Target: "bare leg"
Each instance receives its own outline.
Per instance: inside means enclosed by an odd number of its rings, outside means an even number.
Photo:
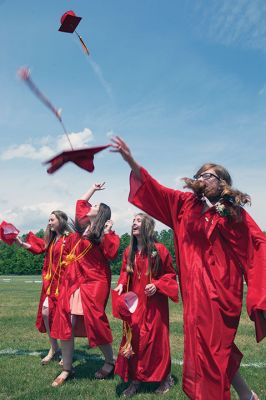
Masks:
[[[256,399],[253,395],[252,391],[251,391],[243,377],[241,375],[239,371],[237,371],[232,381],[232,384],[238,395],[240,400],[251,400]]]
[[[51,346],[51,347],[47,355],[47,356],[42,359],[42,364],[46,364],[51,361],[54,357],[55,354],[59,352],[59,348],[57,340],[51,337],[50,335],[49,316],[49,308],[47,307],[43,307],[42,310],[42,315],[44,323],[49,339]]]
[[[104,345],[100,345],[99,347],[104,356],[105,360],[103,367],[95,373],[95,378],[98,379],[104,379],[109,377],[113,374],[114,370],[114,366],[115,362],[114,362],[112,345],[111,344],[108,344]]]
[[[52,384],[53,387],[61,386],[72,374],[73,376],[72,365],[73,359],[74,345],[74,341],[73,330],[76,320],[76,319],[75,315],[71,315],[72,329],[72,336],[70,340],[61,340],[61,344],[63,363],[63,369],[60,375],[56,378]]]
[[[113,369],[114,362],[112,345],[111,344],[107,344],[105,345],[100,345],[99,347],[104,356],[105,360],[105,362],[102,369],[108,373],[112,371]]]

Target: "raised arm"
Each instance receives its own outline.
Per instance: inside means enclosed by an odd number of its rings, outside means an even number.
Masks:
[[[101,183],[95,183],[79,198],[82,200],[89,201],[89,200],[93,195],[96,191],[104,190],[105,189],[104,184],[105,186],[105,182]]]
[[[133,157],[129,148],[127,145],[120,137],[116,136],[111,139],[113,143],[112,146],[112,152],[119,152],[124,160],[128,163],[132,171],[133,171],[137,178],[141,180],[141,177],[140,166],[135,160]]]

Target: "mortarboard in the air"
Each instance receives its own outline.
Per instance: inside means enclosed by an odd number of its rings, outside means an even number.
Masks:
[[[6,244],[11,245],[14,243],[19,233],[19,230],[12,224],[5,221],[2,221],[1,225],[0,223],[0,236],[1,240],[5,242]]]
[[[44,163],[45,164],[50,164],[47,170],[48,173],[51,174],[58,170],[62,166],[69,161],[74,163],[86,171],[91,172],[94,170],[94,164],[93,162],[94,158],[94,154],[99,152],[110,146],[110,144],[98,147],[88,148],[76,150],[65,151],[57,155]]]
[[[75,15],[75,14],[72,10],[68,10],[70,11],[65,12],[61,18],[61,25],[59,29],[59,31],[69,33],[73,33],[77,27],[82,18]]]
[[[82,17],[75,16],[77,15],[71,9],[63,14],[60,20],[61,24],[59,31],[69,33],[73,33],[75,32],[79,39],[83,49],[86,54],[89,55],[89,50],[82,38],[78,33],[76,29],[80,22],[82,18]]]

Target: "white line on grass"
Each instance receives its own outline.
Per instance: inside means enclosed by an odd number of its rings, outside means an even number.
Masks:
[[[0,356],[11,355],[15,355],[19,356],[23,355],[30,356],[36,356],[40,357],[43,353],[42,352],[23,350],[8,348],[0,350]],[[253,363],[242,363],[241,366],[243,368],[265,368],[266,366],[266,362],[255,362]],[[74,359],[79,360],[96,360],[103,359],[101,356],[83,355],[75,354]],[[183,360],[173,359],[172,360],[172,364],[182,366],[183,364]]]

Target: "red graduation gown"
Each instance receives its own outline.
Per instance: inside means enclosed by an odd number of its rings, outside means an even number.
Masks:
[[[43,304],[46,297],[48,297],[49,313],[49,324],[51,329],[54,318],[58,297],[56,293],[57,288],[60,294],[60,288],[64,273],[64,268],[61,268],[60,275],[58,265],[61,252],[62,250],[62,260],[70,250],[68,246],[71,235],[65,236],[61,236],[54,245],[50,245],[46,250],[44,240],[36,236],[31,232],[27,235],[26,242],[32,246],[28,250],[34,254],[40,254],[46,251],[42,273],[42,287],[36,321],[36,326],[39,331],[43,333],[46,331],[42,315]],[[48,271],[50,261],[51,259],[51,279],[47,280],[45,278]],[[47,292],[50,285],[50,293]]]
[[[191,400],[230,400],[230,383],[241,362],[241,353],[233,343],[239,322],[242,307],[243,287],[243,276],[245,276],[248,284],[247,305],[250,317],[256,322],[257,340],[261,340],[266,333],[266,322],[262,316],[262,310],[266,309],[266,237],[247,213],[242,209],[242,222],[229,222],[227,218],[221,217],[212,207],[202,215],[203,205],[193,193],[183,192],[167,188],[159,184],[142,167],[141,172],[141,181],[131,173],[129,201],[173,229],[174,233],[176,257],[180,284],[184,308],[184,352],[183,389]]]
[[[116,258],[120,242],[119,237],[112,231],[104,236],[100,245],[93,245],[88,252],[80,259],[69,264],[66,268],[66,272],[62,286],[55,317],[51,332],[51,336],[62,340],[70,340],[72,333],[72,327],[70,317],[70,297],[79,287],[84,316],[77,316],[77,320],[74,331],[74,336],[79,336],[88,337],[89,347],[94,347],[112,342],[112,335],[108,319],[105,310],[110,292],[111,280],[111,272],[109,264],[109,260]],[[74,234],[72,248],[77,241],[81,240],[75,250],[75,254],[79,255],[91,244],[89,240],[81,237],[77,234]],[[79,200],[77,203],[76,218],[80,218],[88,213],[90,206],[87,201]]]
[[[169,333],[169,319],[168,296],[177,303],[178,299],[178,287],[175,271],[172,265],[172,260],[168,251],[164,245],[157,243],[156,247],[162,261],[162,268],[159,276],[151,280],[157,287],[156,293],[152,297],[147,297],[144,293],[145,286],[150,283],[150,279],[149,275],[147,275],[148,265],[148,258],[140,253],[136,254],[134,273],[130,281],[129,290],[135,292],[138,297],[138,305],[136,310],[132,315],[131,321],[132,339],[131,344],[135,354],[128,359],[119,354],[116,362],[115,373],[121,376],[124,381],[133,380],[138,380],[147,382],[164,380],[170,372],[171,368]],[[125,291],[126,289],[128,276],[126,272],[126,267],[128,258],[129,248],[124,251],[123,262],[120,277],[118,283],[122,283]],[[121,344],[121,348],[125,343],[126,339],[124,335]]]

